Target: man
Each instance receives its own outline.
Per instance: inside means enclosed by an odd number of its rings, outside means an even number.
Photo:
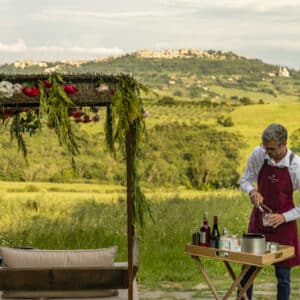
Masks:
[[[300,264],[300,253],[298,239],[296,219],[300,217],[300,206],[295,207],[293,201],[293,191],[300,188],[300,158],[287,148],[287,130],[281,124],[271,124],[262,132],[262,144],[254,149],[248,160],[246,169],[241,179],[240,184],[242,190],[249,194],[250,199],[254,206],[251,215],[248,230],[249,233],[261,233],[265,235],[267,241],[279,242],[284,245],[290,245],[295,247],[295,257],[275,264],[275,272],[277,279],[277,300],[288,300],[290,293],[290,271],[292,267]],[[269,215],[269,226],[263,226],[262,215],[259,207],[262,203],[272,210],[272,214]],[[241,283],[243,286],[253,270],[250,270]],[[247,290],[248,299],[252,299],[252,287]],[[257,189],[252,183],[257,182]]]

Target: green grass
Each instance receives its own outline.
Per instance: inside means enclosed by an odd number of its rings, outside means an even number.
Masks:
[[[256,103],[261,99],[266,103],[272,104],[279,103],[288,103],[295,102],[298,100],[298,96],[294,95],[292,95],[278,94],[275,98],[275,96],[270,94],[254,91],[250,91],[241,89],[233,88],[227,88],[219,86],[210,86],[211,90],[226,98],[229,98],[233,96],[238,96],[239,98],[246,97],[250,98],[252,101]]]
[[[117,244],[119,249],[117,260],[122,261],[127,260],[126,215],[126,205],[124,188],[119,186],[105,186],[90,184],[16,183],[1,182],[0,187],[1,194],[0,201],[1,208],[0,231],[0,241],[2,245],[15,246],[31,246],[43,249],[99,248]],[[203,281],[195,264],[191,258],[184,254],[184,245],[191,241],[192,232],[201,225],[203,211],[208,211],[210,224],[214,215],[219,215],[220,231],[225,225],[231,233],[240,235],[247,230],[247,225],[251,206],[246,195],[236,190],[222,190],[210,192],[202,192],[181,189],[169,190],[161,188],[157,190],[146,189],[146,195],[149,200],[153,211],[154,223],[147,216],[145,230],[143,235],[137,230],[141,237],[138,279],[140,284],[148,288],[160,288],[167,282],[180,282],[185,289],[190,289],[200,281]],[[221,280],[227,271],[222,263],[204,259],[205,266],[215,280]],[[264,269],[261,278],[266,278],[274,272],[271,267]],[[234,268],[237,272],[241,266],[235,264]],[[296,198],[298,204],[300,199],[298,192]],[[299,270],[295,269],[295,273],[299,276]]]

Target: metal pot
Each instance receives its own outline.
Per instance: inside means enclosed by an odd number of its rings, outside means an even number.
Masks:
[[[241,251],[244,252],[251,253],[255,254],[260,255],[264,254],[266,250],[266,244],[265,237],[263,234],[247,233],[249,234],[244,234],[242,235],[241,244]]]

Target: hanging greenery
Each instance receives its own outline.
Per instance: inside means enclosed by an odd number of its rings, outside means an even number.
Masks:
[[[78,138],[75,133],[73,127],[74,121],[69,117],[73,115],[75,122],[87,122],[91,121],[87,115],[83,120],[81,110],[76,109],[76,105],[73,100],[77,92],[84,94],[92,92],[90,91],[84,91],[74,85],[64,81],[63,77],[58,74],[52,74],[46,81],[44,77],[37,82],[20,84],[18,83],[13,84],[7,81],[0,82],[0,98],[7,98],[18,97],[24,95],[33,99],[39,97],[38,105],[39,109],[23,109],[17,108],[13,110],[10,108],[2,110],[2,117],[6,120],[7,114],[13,117],[10,130],[12,138],[17,140],[18,148],[23,152],[25,159],[27,154],[26,144],[22,135],[28,133],[31,135],[41,130],[42,126],[46,124],[48,127],[53,128],[58,137],[59,143],[66,148],[72,157],[72,162],[74,162],[74,158],[79,152],[79,147]],[[141,95],[141,93],[148,93],[150,90],[130,76],[121,74],[114,76],[95,76],[88,86],[98,98],[106,99],[107,107],[107,116],[105,124],[105,131],[106,143],[112,155],[116,158],[118,152],[125,158],[126,152],[126,142],[130,128],[134,130],[131,143],[131,152],[133,160],[131,177],[132,185],[132,194],[134,205],[133,213],[134,223],[144,228],[144,214],[149,212],[151,216],[150,208],[146,200],[139,183],[138,164],[141,143],[146,135],[146,130],[144,118],[148,116],[148,112],[144,110]],[[86,106],[92,106],[89,102]]]
[[[105,127],[106,139],[107,145],[114,156],[116,155],[116,145],[124,157],[126,151],[125,147],[126,143],[125,142],[131,125],[135,133],[133,136],[135,140],[131,144],[132,148],[133,162],[132,178],[133,186],[134,211],[133,212],[134,222],[144,228],[144,212],[151,214],[150,206],[148,204],[140,186],[138,171],[138,159],[141,143],[146,135],[146,128],[144,119],[146,116],[141,97],[141,92],[147,93],[151,92],[145,86],[138,82],[132,77],[119,75],[115,77],[108,88],[112,97],[111,103],[107,110],[107,115]],[[107,83],[104,77],[99,82],[99,86],[104,88]]]
[[[14,114],[11,124],[10,129],[11,140],[15,139],[17,140],[18,148],[19,149],[21,150],[23,154],[27,164],[28,164],[27,157],[27,148],[23,136],[24,133],[28,133],[31,136],[41,130],[41,125],[40,120],[38,116],[34,110],[30,109],[26,109],[22,111],[22,112]]]
[[[51,75],[47,81],[39,81],[40,97],[40,119],[46,116],[47,120],[47,125],[49,128],[53,128],[58,138],[60,145],[64,146],[71,155],[72,157],[72,164],[75,169],[75,163],[74,158],[79,152],[78,137],[75,135],[69,114],[70,109],[75,107],[74,103],[70,99],[67,94],[68,89],[66,89],[66,85],[64,85],[64,81],[60,75]],[[72,93],[76,93],[76,88],[72,86],[68,85],[69,89]]]

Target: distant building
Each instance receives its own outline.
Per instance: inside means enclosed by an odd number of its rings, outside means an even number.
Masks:
[[[278,76],[281,77],[290,77],[290,75],[288,69],[285,67],[280,66],[278,72]]]
[[[36,62],[32,61],[28,60],[30,61],[18,61],[14,63],[14,67],[23,69],[27,67],[35,67],[33,66],[42,67],[46,67],[48,66],[47,63],[43,62]]]

